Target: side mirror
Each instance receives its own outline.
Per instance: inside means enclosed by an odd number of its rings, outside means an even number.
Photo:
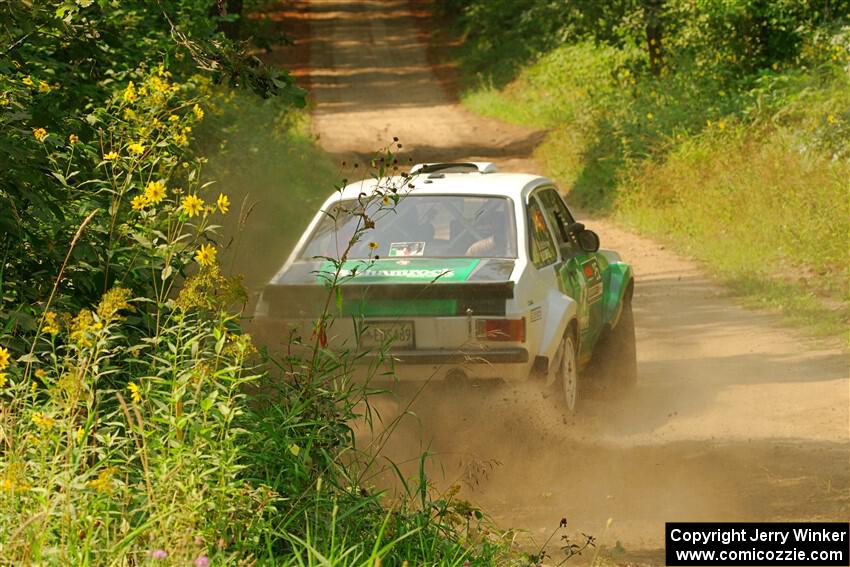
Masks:
[[[585,252],[594,252],[598,251],[600,244],[599,236],[594,232],[588,229],[583,229],[576,233],[576,239],[581,249]]]

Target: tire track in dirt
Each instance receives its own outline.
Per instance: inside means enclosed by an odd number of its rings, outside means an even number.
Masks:
[[[436,485],[467,480],[461,495],[482,505],[502,526],[527,527],[526,539],[543,540],[565,515],[572,532],[583,531],[602,536],[600,543],[611,548],[618,540],[627,551],[623,557],[657,561],[663,541],[663,522],[676,520],[731,521],[846,519],[850,514],[850,365],[843,349],[817,343],[781,326],[773,315],[743,309],[693,263],[604,219],[590,219],[586,222],[601,235],[603,246],[617,250],[634,265],[637,283],[634,300],[638,342],[639,387],[616,401],[591,395],[578,418],[566,421],[540,393],[531,387],[470,388],[461,393],[434,388],[415,402],[417,417],[395,433],[386,451],[399,462],[414,458],[423,446],[441,456],[442,468],[435,467]],[[531,155],[544,133],[475,116],[457,104],[429,64],[427,49],[428,14],[419,5],[397,0],[302,0],[294,5],[300,22],[308,24],[309,35],[294,38],[310,61],[299,70],[310,75],[313,127],[325,149],[342,160],[363,160],[398,135],[415,161],[477,159],[497,162],[502,169],[537,171]],[[400,411],[398,405],[389,400],[380,404],[387,415]],[[604,529],[608,518],[615,519],[609,530]]]

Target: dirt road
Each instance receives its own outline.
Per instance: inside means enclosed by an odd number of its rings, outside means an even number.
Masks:
[[[420,419],[398,432],[388,451],[401,461],[425,446],[440,455],[446,471],[443,481],[468,480],[461,495],[479,504],[503,526],[528,528],[528,536],[540,541],[566,516],[571,534],[582,530],[601,537],[600,542],[611,549],[619,541],[627,558],[647,551],[653,558],[663,544],[663,522],[676,520],[729,521],[844,519],[850,517],[850,393],[848,357],[839,347],[829,348],[782,327],[772,315],[743,309],[693,263],[603,219],[589,219],[588,224],[601,235],[603,246],[619,250],[636,268],[635,300],[639,361],[639,387],[624,400],[588,399],[579,418],[566,422],[536,392],[523,389],[474,390],[461,397],[430,394],[417,401],[415,409]],[[297,71],[307,76],[314,101],[313,127],[324,147],[342,159],[362,158],[397,135],[416,161],[478,159],[497,162],[503,169],[537,169],[530,157],[542,134],[472,115],[454,101],[428,58],[428,15],[404,1],[311,0],[295,5],[304,33],[295,38],[304,63]]]

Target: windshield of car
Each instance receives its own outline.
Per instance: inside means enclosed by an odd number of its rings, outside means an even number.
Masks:
[[[348,254],[349,259],[363,259],[377,256],[382,258],[407,256],[430,258],[484,257],[497,258],[516,258],[516,233],[512,201],[506,197],[447,195],[410,195],[401,198],[395,206],[384,206],[379,199],[370,204],[364,213],[375,222],[375,227],[363,232]],[[358,226],[362,226],[363,218],[355,213],[359,203],[352,201],[342,201],[328,210],[313,232],[301,255],[302,258],[326,257],[340,257]]]

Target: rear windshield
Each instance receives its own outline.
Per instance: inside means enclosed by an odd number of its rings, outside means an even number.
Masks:
[[[366,212],[375,222],[375,227],[364,232],[348,254],[349,259],[365,259],[371,256],[388,257],[405,257],[450,258],[467,257],[516,258],[516,233],[512,200],[504,197],[485,196],[429,195],[410,195],[401,199],[394,208],[383,207],[379,201],[371,204]],[[347,212],[356,208],[357,202],[350,201],[336,204],[317,226],[302,253],[301,258],[326,257],[340,257],[362,218]],[[369,243],[377,244],[377,248],[371,248]]]

